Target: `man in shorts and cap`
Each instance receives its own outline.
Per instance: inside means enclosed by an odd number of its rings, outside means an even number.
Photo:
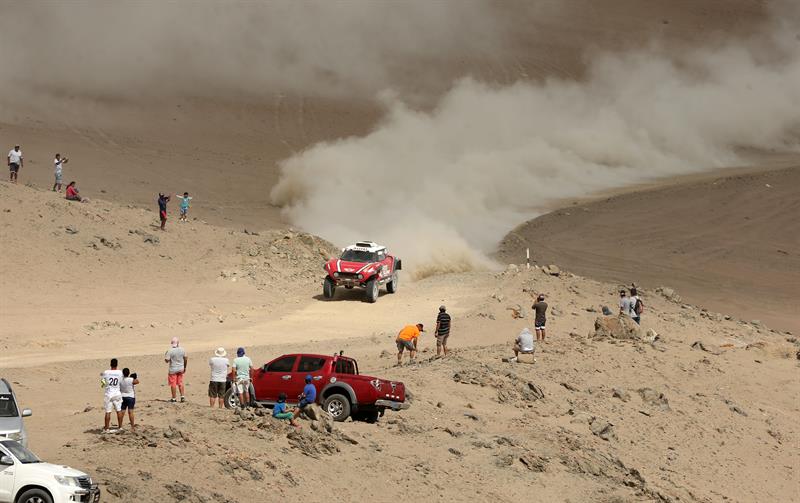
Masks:
[[[531,306],[535,313],[535,321],[534,326],[536,334],[536,340],[544,342],[546,335],[546,313],[548,306],[545,300],[545,294],[538,294],[536,302]]]
[[[250,370],[253,365],[251,359],[245,355],[245,349],[241,347],[237,349],[237,358],[234,359],[233,363],[233,367],[236,373],[236,390],[239,396],[240,404],[242,408],[247,407],[250,402],[250,395],[249,391],[250,383]]]
[[[417,324],[405,326],[398,334],[396,341],[396,345],[398,350],[397,359],[398,360],[397,364],[398,366],[402,364],[402,355],[405,350],[409,350],[409,362],[414,363],[417,351],[417,345],[418,339],[424,330],[422,322]]]
[[[435,335],[437,343],[437,358],[441,355],[447,356],[448,352],[447,347],[447,342],[450,332],[451,317],[446,311],[446,306],[440,306],[436,321]]]
[[[170,402],[176,402],[176,387],[180,392],[180,401],[185,403],[185,391],[183,379],[188,361],[184,348],[179,346],[179,341],[177,337],[171,338],[171,348],[165,354],[165,361],[168,365],[168,384],[171,390],[171,398]]]
[[[210,379],[208,392],[210,407],[214,407],[216,401],[220,409],[224,407],[224,398],[226,390],[227,375],[229,374],[231,366],[227,356],[226,350],[221,346],[214,351],[214,356],[209,359],[210,373]]]

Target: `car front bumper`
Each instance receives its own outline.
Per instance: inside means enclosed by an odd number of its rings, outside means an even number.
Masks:
[[[388,400],[377,400],[374,405],[377,407],[389,408],[396,411],[408,409],[410,406],[410,404],[405,402],[400,402]]]
[[[97,484],[93,484],[90,488],[64,488],[61,493],[61,501],[71,503],[75,502],[82,503],[98,503],[100,500],[100,490]]]

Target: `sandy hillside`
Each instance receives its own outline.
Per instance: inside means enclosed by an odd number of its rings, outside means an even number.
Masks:
[[[279,314],[261,312],[258,294],[239,307],[247,315],[243,321],[197,320],[191,328],[165,322],[145,331],[109,326],[88,330],[73,323],[58,306],[48,306],[48,314],[70,328],[75,339],[64,345],[41,345],[31,358],[4,360],[3,375],[16,383],[21,401],[36,411],[28,423],[33,448],[47,458],[87,470],[101,483],[107,501],[248,501],[304,491],[309,501],[327,501],[332,493],[389,502],[404,495],[423,499],[433,494],[446,501],[517,501],[520,493],[533,491],[548,501],[792,501],[798,498],[799,433],[796,422],[800,392],[796,378],[798,345],[795,337],[665,298],[647,288],[643,294],[648,307],[642,326],[659,334],[636,341],[594,338],[594,323],[603,305],[615,306],[617,285],[591,281],[564,271],[556,278],[537,268],[519,271],[513,267],[506,272],[447,275],[418,281],[370,306],[353,295],[331,302],[314,299],[310,285],[291,294],[298,307]],[[387,415],[376,424],[342,422],[330,433],[315,431],[307,420],[300,434],[259,414],[207,410],[205,360],[219,343],[231,351],[244,342],[257,363],[290,351],[332,352],[342,350],[358,359],[362,372],[405,381],[413,396],[410,410]],[[122,364],[138,371],[142,383],[138,388],[139,433],[100,436],[100,394],[96,377],[111,356],[120,356]],[[423,336],[420,364],[394,368],[393,339],[396,328],[409,321],[430,323],[438,304],[446,302],[454,316],[452,357],[435,361],[431,336]],[[549,341],[540,347],[535,366],[504,363],[510,339],[530,321],[531,291],[545,291],[550,304]],[[160,353],[171,335],[180,335],[190,353],[187,405],[169,405]],[[199,246],[215,245],[233,251],[247,238],[208,226],[201,232],[175,229]],[[5,192],[33,198],[49,196],[16,187]],[[291,253],[305,249],[301,240],[292,238],[284,249]],[[4,356],[26,351],[17,341],[10,341]],[[526,319],[512,319],[511,308],[524,307]],[[113,235],[114,228],[101,222],[95,229]],[[135,325],[150,316],[140,308]],[[159,234],[164,249],[172,233]],[[4,302],[4,315],[19,309]],[[51,242],[66,238],[48,231]],[[99,203],[124,216],[126,210]],[[135,246],[126,242],[115,254]],[[147,291],[155,296],[160,282]],[[279,274],[271,281],[286,282]]]
[[[705,179],[682,182],[663,188],[635,191],[585,204],[575,204],[522,225],[510,233],[499,246],[499,259],[515,262],[524,257],[526,248],[531,248],[533,260],[543,264],[556,261],[579,273],[626,284],[632,281],[653,287],[665,284],[677,290],[686,299],[741,318],[761,320],[786,330],[799,331],[800,323],[795,311],[800,294],[800,228],[797,217],[800,213],[800,200],[797,193],[800,175],[796,160],[781,163],[793,167],[726,176],[722,173]]]

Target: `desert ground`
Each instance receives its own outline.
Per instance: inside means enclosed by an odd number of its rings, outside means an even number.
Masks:
[[[456,80],[468,76],[496,87],[518,82],[566,87],[590,78],[593,59],[650,45],[667,55],[749,39],[774,22],[774,8],[792,3],[741,0],[580,2],[444,2],[432,7],[413,1],[387,15],[380,4],[342,2],[345,13],[357,12],[358,26],[310,1],[305,9],[250,12],[251,3],[223,13],[210,1],[185,14],[184,24],[168,23],[179,7],[141,3],[95,11],[93,2],[75,2],[72,9],[52,2],[31,2],[17,24],[0,20],[0,61],[23,69],[0,84],[0,144],[21,144],[26,159],[17,184],[0,181],[0,252],[6,259],[0,279],[0,375],[14,384],[22,406],[34,409],[27,423],[31,449],[48,461],[69,465],[93,475],[108,502],[243,502],[292,498],[391,501],[406,498],[447,501],[680,502],[786,502],[800,500],[800,321],[799,118],[771,101],[762,108],[787,123],[768,140],[770,127],[751,109],[729,150],[716,143],[708,155],[679,157],[645,177],[607,182],[580,193],[565,191],[547,169],[537,179],[554,194],[517,208],[479,266],[423,275],[410,259],[397,292],[368,305],[359,291],[340,291],[332,302],[322,299],[322,264],[347,244],[335,230],[310,232],[269,195],[286,175],[284,160],[365,137],[391,123],[385,89],[402,97],[420,117],[434,116]],[[327,432],[304,420],[299,431],[272,419],[267,409],[239,411],[208,409],[208,359],[219,345],[231,353],[243,345],[257,366],[287,352],[344,353],[357,359],[362,373],[405,382],[412,407],[371,424],[347,420]],[[97,378],[113,356],[137,373],[137,430],[102,435],[102,393]],[[533,295],[542,292],[549,302],[547,341],[538,345],[534,365],[508,363],[513,338],[532,323]],[[619,288],[636,282],[646,306],[641,327],[634,335],[603,332],[616,317]],[[163,356],[173,336],[189,351],[187,403],[170,404]],[[406,323],[425,323],[418,363],[396,367],[394,336]],[[154,197],[159,191],[194,195],[189,222],[179,224],[173,200],[166,232],[159,231]],[[70,155],[63,181],[75,180],[89,204],[70,202],[52,191],[52,156],[55,151]],[[440,304],[452,314],[451,356],[437,360],[431,330]],[[66,26],[92,18],[83,28],[108,43],[106,53]],[[345,179],[342,199],[359,197],[360,180]],[[260,74],[252,56],[264,52],[276,70]],[[206,30],[207,13],[213,27],[233,19],[243,32]],[[384,243],[391,248],[414,242],[414,226],[404,226],[404,243]],[[186,51],[187,39],[216,64]],[[276,36],[259,46],[260,24]],[[758,75],[741,78],[744,89],[762,82]],[[578,163],[582,145],[567,145]],[[162,33],[151,13],[170,26]],[[600,153],[600,167],[616,158]],[[418,177],[410,168],[396,179]],[[395,196],[416,203],[410,191]],[[42,65],[21,66],[23,56]],[[303,57],[316,63],[305,73]]]

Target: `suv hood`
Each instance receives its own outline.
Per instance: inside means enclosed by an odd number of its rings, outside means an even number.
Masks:
[[[30,463],[21,465],[25,471],[31,474],[35,473],[44,476],[53,476],[57,475],[61,476],[82,477],[88,477],[87,474],[69,467],[65,466],[42,462],[43,463]]]
[[[349,273],[354,274],[371,272],[378,263],[373,262],[369,263],[344,261],[340,259],[333,259],[328,262],[327,266],[330,272]]]

